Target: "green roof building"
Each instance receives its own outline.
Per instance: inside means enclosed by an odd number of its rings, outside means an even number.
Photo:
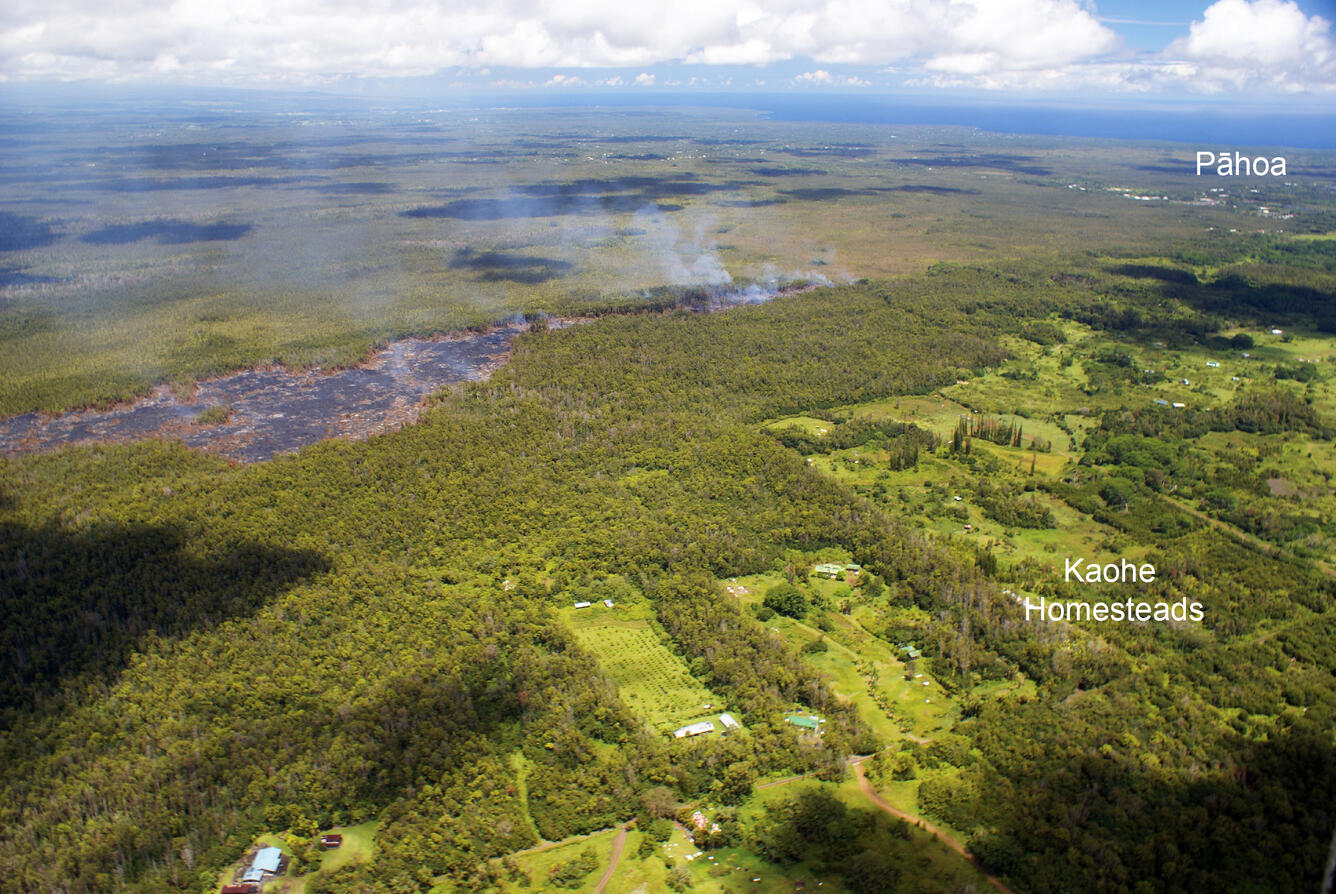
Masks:
[[[816,576],[825,578],[834,579],[843,575],[845,570],[842,564],[823,563],[817,565],[813,568],[813,572]]]
[[[797,716],[791,716],[786,718],[786,722],[792,725],[805,729],[815,731],[819,730],[820,721],[817,717]]]

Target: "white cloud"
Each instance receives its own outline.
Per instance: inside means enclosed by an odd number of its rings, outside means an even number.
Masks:
[[[638,4],[607,0],[379,0],[370,7],[355,0],[12,0],[0,5],[0,81],[42,78],[146,79],[206,82],[316,82],[346,77],[426,75],[457,68],[484,79],[491,68],[507,70],[494,84],[523,82],[522,69],[563,69],[547,86],[589,86],[571,70],[601,68],[599,85],[674,86],[657,64],[768,65],[797,59],[812,68],[793,79],[803,85],[865,87],[869,70],[894,71],[912,84],[1015,89],[1211,90],[1318,91],[1336,90],[1336,50],[1328,20],[1304,14],[1292,0],[1217,0],[1162,57],[1135,57],[1121,50],[1117,35],[1096,17],[1090,0],[675,0],[651,0]],[[782,83],[792,75],[772,72],[771,84]]]
[[[1202,90],[1262,88],[1290,92],[1336,89],[1336,44],[1331,36],[1331,22],[1317,15],[1308,18],[1293,0],[1219,0],[1206,10],[1202,20],[1191,23],[1188,35],[1172,43],[1165,53],[1180,62],[1180,75]]]
[[[795,84],[803,86],[829,86],[862,87],[870,86],[872,82],[856,76],[834,75],[823,69],[813,71],[802,73],[792,78]]]
[[[829,85],[835,82],[829,72],[824,70],[817,70],[810,72],[806,72],[798,75],[794,78],[795,82],[802,84],[810,84]]]
[[[493,0],[380,0],[371,7],[351,0],[23,0],[10,0],[0,12],[0,75],[12,78],[86,76],[216,78],[221,69],[240,79],[328,78],[351,75],[381,76],[430,74],[449,67],[568,68],[587,67],[638,68],[666,62],[754,65],[804,57],[825,65],[880,65],[913,57],[948,59],[952,53],[989,53],[1003,67],[1065,62],[1110,46],[1114,36],[1075,0],[766,0],[654,0],[636,5],[619,0]]]

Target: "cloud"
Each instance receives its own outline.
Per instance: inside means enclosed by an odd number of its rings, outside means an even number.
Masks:
[[[769,83],[864,88],[875,70],[913,84],[994,89],[1155,91],[1160,90],[1324,92],[1336,89],[1336,52],[1328,20],[1304,14],[1292,0],[1217,0],[1162,56],[1132,55],[1087,0],[677,0],[631,4],[616,0],[379,0],[371,6],[352,0],[11,0],[0,6],[0,80],[51,79],[143,80],[194,83],[318,83],[358,77],[424,76],[454,70],[494,85],[527,82],[525,72],[550,87],[613,86],[669,87],[689,79],[679,70],[654,72],[653,65],[758,66],[792,63],[789,71],[770,72]]]
[[[795,84],[809,86],[829,86],[862,87],[870,86],[871,82],[865,79],[855,76],[834,75],[823,69],[805,72],[795,76],[793,80]]]
[[[1307,17],[1293,0],[1220,0],[1207,8],[1201,21],[1192,22],[1187,36],[1173,42],[1166,50],[1167,56],[1181,60],[1183,77],[1204,90],[1261,88],[1286,92],[1329,91],[1336,89],[1336,44],[1331,35],[1331,22],[1317,15]]]
[[[275,80],[432,74],[447,68],[640,68],[672,61],[714,65],[759,65],[806,57],[822,65],[880,65],[920,56],[944,70],[960,67],[959,57],[976,56],[966,67],[988,64],[1025,67],[1070,61],[1111,46],[1116,38],[1075,0],[766,0],[658,0],[632,5],[618,0],[571,0],[558,4],[534,0],[379,0],[371,9],[353,0],[11,0],[0,13],[0,78],[133,78]]]
[[[794,80],[799,83],[829,85],[833,83],[833,79],[829,72],[821,69],[816,71],[808,72],[797,75]]]

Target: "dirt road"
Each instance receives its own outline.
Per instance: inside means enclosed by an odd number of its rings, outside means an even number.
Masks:
[[[623,823],[620,827],[612,845],[607,868],[593,890],[592,894],[603,894],[605,888],[613,876],[622,856],[628,834],[629,823]]]
[[[862,766],[862,758],[851,762],[861,793],[876,807],[886,813],[915,825],[931,834],[948,847],[975,865],[990,883],[1003,894],[1016,894],[1004,882],[983,870],[976,859],[959,840],[924,819],[902,811],[892,805],[879,795],[867,779]]]

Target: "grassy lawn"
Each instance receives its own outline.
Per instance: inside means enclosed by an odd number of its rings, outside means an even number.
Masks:
[[[264,890],[270,894],[304,894],[307,882],[321,871],[333,870],[353,862],[370,863],[376,854],[375,839],[380,827],[380,820],[374,820],[351,826],[338,826],[321,830],[321,834],[334,833],[344,835],[341,848],[322,851],[319,869],[299,877],[284,877],[276,878],[265,886]],[[286,845],[281,834],[266,833],[256,838],[252,849],[272,846],[279,848],[285,856],[292,857],[292,851]],[[246,854],[240,859],[227,867],[219,875],[218,888],[233,882],[238,870],[251,864]]]
[[[343,838],[342,845],[337,849],[323,851],[321,862],[321,871],[337,869],[347,864],[356,862],[365,863],[371,862],[375,854],[375,838],[381,823],[377,820],[353,826],[337,827],[322,831],[326,833],[342,834]]]
[[[960,712],[930,674],[930,660],[921,658],[907,681],[906,666],[893,646],[871,635],[858,620],[867,610],[859,607],[849,617],[833,611],[825,614],[833,628],[825,632],[806,620],[796,620],[777,614],[763,623],[798,648],[819,639],[825,639],[827,651],[806,653],[806,660],[829,680],[836,695],[854,705],[864,723],[885,743],[897,742],[907,735],[926,739],[936,732],[950,727]],[[737,578],[726,583],[735,598],[747,605],[760,604],[766,590],[785,580],[778,572]],[[803,585],[809,592],[829,599],[842,582],[811,578]]]
[[[605,872],[617,830],[600,831],[544,850],[518,854],[514,859],[530,882],[527,886],[517,882],[507,882],[501,886],[501,892],[542,891],[559,890],[547,884],[550,870],[559,863],[566,863],[576,859],[587,849],[594,853],[597,865],[581,882],[577,887],[561,889],[578,893],[591,891]],[[628,850],[626,855],[634,855]],[[441,892],[448,890],[442,887]]]

